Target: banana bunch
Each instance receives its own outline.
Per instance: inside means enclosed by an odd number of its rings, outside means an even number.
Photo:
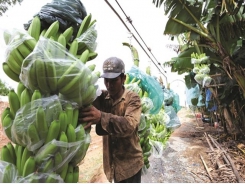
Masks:
[[[140,143],[143,153],[144,160],[144,164],[148,170],[149,166],[150,167],[149,159],[148,159],[151,154],[151,147],[152,147],[149,142],[150,129],[150,125],[149,121],[146,121],[146,118],[145,120],[142,120],[146,122],[145,125],[145,127],[141,130],[138,131],[138,132],[140,139]]]
[[[79,170],[77,166],[83,159],[90,144],[90,134],[86,133],[82,125],[77,125],[78,119],[78,108],[74,108],[70,102],[68,102],[62,106],[62,104],[56,102],[45,105],[46,112],[41,104],[46,102],[42,99],[36,98],[38,99],[31,102],[32,108],[31,113],[33,114],[34,120],[30,120],[31,123],[25,123],[18,127],[24,129],[21,133],[18,133],[18,138],[16,137],[17,133],[14,133],[14,140],[18,140],[15,148],[11,142],[4,146],[1,152],[1,160],[14,164],[18,170],[19,176],[25,177],[35,172],[44,173],[54,172],[59,175],[65,182],[78,181],[78,174]],[[49,123],[45,120],[52,119],[47,117],[47,112],[54,115],[54,111],[58,111],[58,116]],[[31,114],[17,113],[15,118],[18,119],[18,115],[22,117],[26,115],[30,118]],[[12,128],[12,132],[17,132],[16,128]],[[4,114],[8,111],[11,112],[9,107]],[[62,108],[54,108],[55,105]],[[31,141],[31,147],[29,144]],[[75,180],[71,180],[72,177]]]
[[[2,64],[3,70],[8,77],[17,82],[19,82],[20,81],[19,76],[21,72],[21,67],[24,60],[34,49],[36,45],[37,41],[27,33],[19,31],[16,30],[11,33],[5,31],[4,38],[6,45],[7,43],[8,48],[5,61]]]
[[[96,20],[92,20],[92,15],[88,14],[83,20],[79,28],[78,32],[74,35],[74,28],[70,27],[65,30],[61,29],[59,21],[52,22],[48,28],[44,29],[39,17],[35,16],[26,32],[18,31],[10,32],[4,31],[4,38],[5,42],[8,47],[6,60],[3,64],[3,69],[7,76],[18,83],[17,90],[10,90],[8,97],[10,106],[5,108],[1,116],[1,120],[5,133],[11,142],[4,146],[1,152],[1,161],[7,163],[15,168],[17,173],[17,179],[10,175],[10,166],[4,166],[6,172],[2,173],[8,182],[14,181],[19,183],[32,182],[50,183],[51,182],[65,182],[69,183],[78,182],[79,174],[79,169],[78,164],[83,160],[85,156],[91,141],[90,132],[83,128],[86,123],[78,124],[79,107],[90,105],[95,98],[98,86],[95,84],[100,76],[100,72],[95,71],[96,64],[87,63],[96,58],[98,54],[95,52],[97,35],[95,28]]]
[[[191,62],[192,64],[196,64],[207,63],[209,60],[209,56],[206,56],[206,53],[200,53],[202,54],[194,53],[194,51],[191,55]]]

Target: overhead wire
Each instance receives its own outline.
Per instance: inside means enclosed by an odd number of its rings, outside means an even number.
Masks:
[[[167,77],[165,75],[160,69],[156,63],[154,62],[150,56],[146,51],[142,45],[139,41],[131,31],[128,27],[124,21],[121,17],[113,7],[107,0],[105,0],[105,1],[112,10],[117,16],[121,21],[126,28],[132,35],[133,37],[140,46],[145,53],[153,63],[159,71],[166,79],[167,82]]]
[[[151,54],[153,58],[157,61],[158,65],[162,66],[161,65],[161,63],[159,62],[151,51],[151,50],[147,45],[144,40],[139,33],[135,27],[132,22],[132,19],[128,16],[127,15],[121,6],[118,2],[119,1],[115,0],[121,10],[127,19],[128,21],[131,25],[141,40],[143,42],[145,46]],[[167,72],[162,68],[165,73]]]

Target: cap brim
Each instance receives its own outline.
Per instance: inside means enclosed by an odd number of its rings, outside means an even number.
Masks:
[[[100,76],[102,78],[114,78],[118,77],[121,73],[105,73]]]

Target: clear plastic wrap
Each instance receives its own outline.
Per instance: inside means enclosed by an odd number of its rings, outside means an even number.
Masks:
[[[15,183],[15,182],[18,177],[18,172],[16,166],[11,163],[0,160],[0,183]]]
[[[177,128],[181,125],[181,123],[174,108],[170,106],[166,106],[164,109],[164,112],[168,115],[169,119],[168,123],[167,121],[166,123],[166,127],[172,130],[176,129]]]
[[[144,130],[144,129],[146,126],[146,118],[144,114],[142,113],[141,115],[139,127],[138,131]]]
[[[27,40],[33,39],[34,41],[34,38],[32,37],[26,32],[22,30],[17,29],[14,29],[10,30],[4,30],[4,36],[6,44],[5,52],[5,56],[4,57],[6,62],[8,61],[10,57],[16,57],[16,52],[19,52],[14,50],[16,50],[18,46],[22,45]],[[22,63],[16,63],[21,66]],[[13,54],[14,52],[14,56]],[[22,55],[21,57],[23,57]],[[15,61],[17,61],[16,59]],[[21,62],[20,60],[19,62]],[[27,55],[27,52],[26,53]]]
[[[49,97],[38,99],[28,103],[18,110],[17,112],[11,128],[12,141],[20,145],[25,146],[31,151],[35,151],[43,145],[45,137],[38,136],[41,138],[37,141],[36,139],[32,139],[31,133],[35,133],[36,132],[31,132],[30,125],[34,125],[36,128],[36,117],[37,111],[39,107],[42,107],[45,113],[46,123],[47,121],[48,126],[50,126],[51,122],[58,119],[59,115],[63,110],[63,106],[65,106],[65,104],[70,103],[70,102],[59,99],[58,95],[54,95]],[[37,130],[39,135],[44,134],[48,132],[42,132],[42,130]],[[76,108],[78,104],[74,103],[73,102],[73,107]]]
[[[64,181],[59,174],[51,173],[33,173],[25,177],[21,177],[15,182],[18,183],[64,183]]]
[[[127,88],[129,90],[133,91],[138,94],[139,93],[141,89],[138,84],[137,82],[132,82],[134,83],[125,84],[125,88]]]
[[[145,114],[150,114],[151,111],[154,107],[153,100],[152,102],[151,98],[147,97],[142,97],[141,100],[142,112]]]
[[[201,96],[201,91],[199,86],[197,83],[194,87],[190,88],[191,89],[186,88],[186,99],[187,105],[188,105],[192,106],[191,99],[194,98],[199,98],[200,94]]]
[[[151,109],[150,113],[153,114],[157,114],[159,111],[161,109],[164,98],[163,92],[162,88],[157,80],[155,80],[152,76],[148,75],[140,70],[139,69],[138,67],[134,66],[132,66],[128,73],[131,79],[132,78],[136,77],[139,81],[140,78],[141,82],[141,86],[142,90],[147,91],[148,95],[149,93],[149,99],[150,97],[153,102],[154,106],[155,107]]]
[[[84,44],[90,51],[95,51],[97,47],[97,41],[96,43],[97,35],[97,30],[95,29],[96,25],[97,24],[94,24],[86,30],[80,37],[76,38],[76,41],[77,39],[78,43],[80,43]]]
[[[149,142],[151,144],[152,148],[152,156],[155,158],[161,158],[163,153],[164,148],[164,144],[163,143],[159,141],[155,141],[150,139]]]
[[[62,45],[55,41],[41,37],[37,43],[35,48],[33,51],[23,62],[20,78],[21,82],[27,87],[33,91],[37,89],[43,94],[51,95],[60,93],[63,98],[77,103],[81,106],[90,104],[97,96],[97,92],[98,86],[96,88],[95,84],[98,80],[98,76],[86,65],[81,61],[67,51]],[[39,68],[36,73],[35,68]]]
[[[55,172],[60,173],[65,165],[69,163],[77,153],[80,148],[84,143],[83,139],[75,142],[68,142],[58,141],[54,139],[51,141],[44,145],[36,152],[35,157],[36,162],[37,166],[39,172]],[[47,165],[54,161],[54,159],[59,156],[60,157],[61,155],[62,160],[58,163],[57,164],[53,163],[52,167],[47,167]],[[58,156],[56,155],[59,154]]]

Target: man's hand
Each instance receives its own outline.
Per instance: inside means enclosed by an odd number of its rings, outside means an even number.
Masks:
[[[85,108],[81,108],[80,110],[79,121],[86,122],[87,122],[87,125],[83,127],[85,128],[83,129],[85,129],[89,127],[93,124],[96,124],[100,122],[101,116],[101,111],[98,110],[98,109],[91,105],[91,106]]]

